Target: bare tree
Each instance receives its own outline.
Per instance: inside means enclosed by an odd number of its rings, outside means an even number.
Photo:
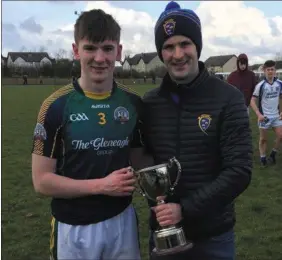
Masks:
[[[67,58],[67,52],[63,49],[60,48],[55,55],[56,60],[64,59]]]
[[[46,48],[44,46],[40,46],[39,48],[39,52],[46,52]]]
[[[282,61],[282,50],[281,52],[277,52],[275,56],[275,61]]]
[[[20,50],[20,52],[26,52],[27,50],[28,49],[24,46],[22,46]]]
[[[70,60],[74,60],[74,55],[72,50],[71,49],[68,53],[68,57]]]
[[[129,50],[125,50],[123,53],[124,55],[124,59],[122,60],[128,59],[126,58],[130,58],[130,55],[133,53]]]

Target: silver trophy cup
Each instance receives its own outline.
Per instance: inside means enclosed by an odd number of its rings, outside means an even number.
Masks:
[[[166,203],[164,200],[157,200],[157,197],[164,197],[167,195],[172,193],[178,182],[180,178],[181,172],[181,166],[178,160],[174,157],[172,157],[167,164],[161,164],[139,170],[134,172],[136,176],[140,194],[150,200],[155,201],[158,205]],[[153,250],[152,254],[159,255],[166,255],[175,254],[184,251],[189,250],[193,245],[191,242],[186,240],[183,228],[173,225],[174,226],[160,227],[153,234],[155,245],[156,246]],[[174,183],[172,185],[170,176],[174,163],[177,167],[177,175]]]

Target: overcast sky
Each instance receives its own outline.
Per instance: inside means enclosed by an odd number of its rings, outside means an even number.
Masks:
[[[133,54],[144,52],[155,51],[153,30],[156,20],[169,1],[133,1],[83,1],[2,1],[2,53],[5,57],[9,51],[38,51],[44,48],[53,58],[59,49],[64,49],[67,53],[71,53],[71,45],[73,41],[73,25],[77,17],[74,13],[75,10],[81,11],[100,8],[114,16],[122,27],[122,42],[125,52]],[[178,3],[184,8],[189,8],[195,11],[201,19],[203,31],[203,48],[201,60],[206,60],[209,56],[225,54],[237,54],[244,52],[248,55],[251,63],[259,63],[276,56],[276,53],[282,53],[282,2],[242,1],[217,2],[205,1],[182,1]]]

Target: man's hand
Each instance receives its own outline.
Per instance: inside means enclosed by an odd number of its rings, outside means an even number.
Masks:
[[[132,195],[132,194],[135,189],[135,178],[130,166],[126,168],[120,169],[113,172],[103,179],[102,183],[103,185],[103,194],[111,196],[128,196]]]
[[[160,226],[163,227],[171,225],[174,225],[180,222],[182,218],[181,206],[179,204],[173,203],[166,203],[153,207],[152,209],[156,214],[157,221],[158,221]]]
[[[256,116],[258,116],[258,120],[259,122],[263,122],[265,119],[265,118],[261,113],[257,113],[259,114]]]
[[[280,112],[279,119],[280,120],[282,120],[282,112]]]

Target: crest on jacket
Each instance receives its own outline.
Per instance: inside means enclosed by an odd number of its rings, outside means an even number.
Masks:
[[[211,115],[207,114],[203,114],[199,116],[198,119],[198,124],[202,132],[206,134],[207,136],[207,132],[206,132],[209,127],[211,123],[211,119],[212,121]]]

